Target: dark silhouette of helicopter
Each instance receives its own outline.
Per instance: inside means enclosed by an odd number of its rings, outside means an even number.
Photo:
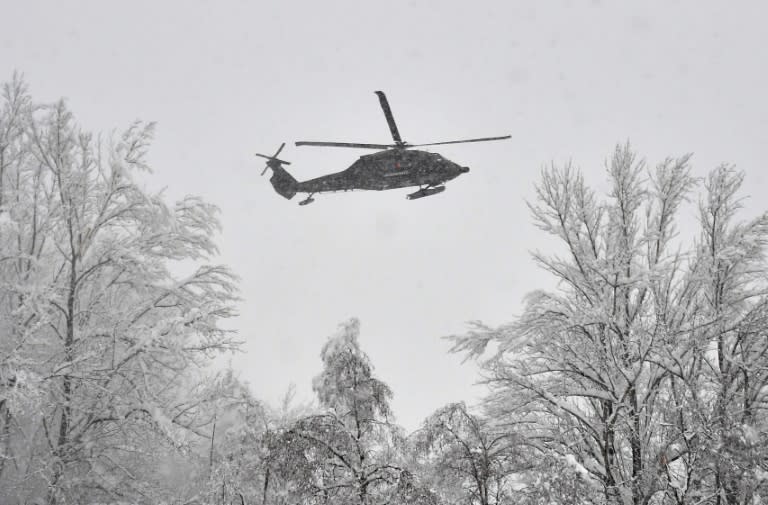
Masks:
[[[493,137],[459,140],[412,145],[401,139],[385,94],[381,91],[376,91],[395,144],[377,144],[334,142],[312,142],[302,141],[296,142],[296,146],[316,146],[345,147],[381,150],[377,153],[362,156],[348,168],[343,171],[300,182],[282,167],[291,163],[277,158],[285,145],[284,142],[274,155],[255,154],[268,160],[261,176],[270,168],[273,172],[270,181],[277,193],[290,200],[297,192],[308,193],[308,197],[300,202],[300,206],[314,202],[313,195],[317,193],[358,190],[385,190],[415,186],[419,187],[418,191],[407,195],[407,199],[415,199],[436,194],[445,190],[444,183],[468,172],[470,168],[461,166],[444,158],[440,154],[412,149],[418,147],[499,140],[508,139],[512,136]]]

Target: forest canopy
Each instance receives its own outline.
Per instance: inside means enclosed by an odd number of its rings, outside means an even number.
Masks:
[[[3,84],[0,100],[0,504],[53,504],[73,503],[323,505],[471,504],[758,504],[768,491],[768,432],[765,413],[768,380],[767,213],[749,220],[740,215],[744,174],[724,164],[697,178],[687,154],[647,164],[629,144],[618,145],[606,162],[607,196],[600,195],[571,164],[544,169],[529,211],[536,227],[562,244],[560,256],[535,252],[531,261],[558,281],[549,292],[530,285],[522,314],[497,328],[476,322],[463,334],[448,337],[453,351],[480,363],[488,393],[478,406],[458,401],[435,410],[413,434],[398,426],[391,404],[393,393],[360,345],[360,321],[345,320],[321,348],[312,404],[297,405],[289,391],[281,406],[269,405],[232,371],[211,368],[215,356],[240,348],[235,333],[228,328],[238,300],[238,278],[227,266],[217,264],[218,209],[192,195],[172,204],[136,182],[151,171],[147,158],[155,125],[136,121],[119,134],[104,136],[82,130],[63,100],[48,105],[34,102],[22,77]],[[681,226],[687,208],[695,208],[696,229]],[[195,266],[186,277],[176,274],[179,262]]]

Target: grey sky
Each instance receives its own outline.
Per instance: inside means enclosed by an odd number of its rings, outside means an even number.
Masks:
[[[242,276],[242,315],[236,322],[248,352],[232,360],[260,398],[277,401],[292,380],[308,398],[311,379],[320,369],[319,348],[338,323],[354,315],[362,321],[361,345],[372,359],[379,375],[394,388],[397,418],[410,430],[442,403],[478,396],[476,369],[445,353],[448,345],[438,337],[461,330],[470,318],[499,324],[513,318],[526,291],[549,285],[546,276],[534,269],[527,251],[552,245],[531,224],[525,204],[543,163],[573,160],[593,184],[603,183],[603,163],[615,144],[629,139],[652,165],[666,156],[692,151],[697,175],[724,161],[746,170],[750,213],[767,208],[763,149],[768,143],[767,58],[764,2],[520,2],[418,1],[405,2],[127,1],[0,1],[0,79],[8,80],[15,69],[24,73],[37,100],[49,101],[65,95],[79,121],[90,130],[123,129],[135,118],[159,122],[151,159],[155,170],[151,187],[168,186],[168,197],[197,193],[222,208],[221,258]],[[275,195],[254,152],[271,153],[284,141],[289,143],[281,157],[291,161],[290,171],[300,180],[347,168],[364,151],[292,146],[295,140],[389,142],[389,131],[373,90],[385,90],[403,138],[413,143],[512,134],[510,141],[448,146],[439,152],[472,171],[449,183],[445,194],[414,201],[404,199],[408,190],[319,196],[311,206],[300,207]]]

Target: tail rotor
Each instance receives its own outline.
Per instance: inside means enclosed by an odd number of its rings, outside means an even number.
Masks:
[[[287,199],[291,199],[297,192],[300,186],[298,181],[289,173],[283,167],[283,165],[290,165],[290,162],[282,160],[277,157],[287,144],[283,143],[274,155],[270,156],[258,153],[255,155],[266,159],[266,165],[261,174],[262,176],[266,173],[268,169],[272,169],[273,174],[270,178],[270,182],[277,193]]]
[[[277,157],[286,145],[287,144],[283,143],[282,144],[275,154],[271,156],[264,155],[264,154],[257,153],[254,155],[267,159],[266,165],[264,169],[261,174],[262,176],[266,173],[267,169],[271,168],[274,170],[281,167],[281,165],[290,165],[290,162],[278,159]]]

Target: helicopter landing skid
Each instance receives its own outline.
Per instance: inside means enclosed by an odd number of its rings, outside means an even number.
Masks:
[[[407,199],[411,200],[425,197],[443,192],[445,190],[445,186],[437,186],[435,187],[429,187],[423,188],[411,194],[407,194]]]
[[[306,199],[299,202],[299,205],[303,206],[311,203],[314,202],[314,198],[311,197],[314,195],[310,194]]]

